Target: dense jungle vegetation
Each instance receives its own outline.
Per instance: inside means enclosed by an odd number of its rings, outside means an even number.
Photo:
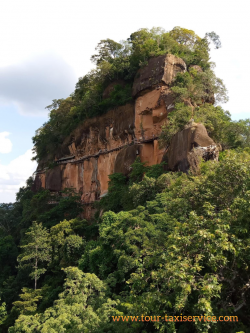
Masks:
[[[156,332],[179,333],[208,332],[223,333],[250,332],[250,158],[250,119],[233,122],[229,113],[210,102],[213,94],[217,101],[228,99],[223,82],[215,77],[209,58],[209,48],[212,40],[216,48],[220,47],[220,40],[214,32],[200,38],[192,31],[180,28],[167,32],[158,28],[153,30],[142,29],[132,34],[126,42],[117,43],[108,39],[100,42],[97,47],[97,54],[92,56],[97,68],[79,80],[74,93],[67,100],[55,100],[50,107],[50,119],[37,132],[34,138],[36,157],[38,161],[53,153],[77,124],[87,118],[107,111],[109,107],[126,103],[131,97],[131,86],[136,71],[151,57],[169,52],[183,58],[189,67],[185,74],[178,74],[171,88],[176,97],[175,109],[169,116],[169,124],[164,128],[161,140],[163,146],[169,144],[173,135],[184,127],[191,118],[205,124],[209,134],[221,148],[219,161],[201,162],[198,168],[187,173],[167,172],[164,163],[149,167],[137,158],[128,177],[118,173],[110,175],[108,194],[96,204],[96,216],[90,221],[81,219],[82,206],[79,195],[71,189],[55,195],[44,189],[36,193],[32,192],[33,178],[28,179],[26,185],[18,191],[15,203],[0,205],[0,331],[12,333],[62,333],[102,332],[147,333]],[[174,316],[238,316],[238,321],[222,322],[218,321],[174,322]],[[102,93],[108,83],[117,78],[121,78],[127,82],[125,88],[118,85],[108,100],[102,100]],[[114,321],[111,316],[139,316],[137,321],[133,319]],[[170,321],[154,320],[154,316],[169,317]],[[153,320],[139,321],[142,316],[152,316]],[[198,71],[191,65],[199,65],[204,71]]]

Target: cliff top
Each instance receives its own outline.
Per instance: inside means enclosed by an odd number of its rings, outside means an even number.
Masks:
[[[201,38],[192,31],[178,27],[167,32],[160,28],[146,29],[141,29],[131,34],[127,40],[117,43],[109,39],[101,40],[96,49],[97,53],[91,57],[92,61],[96,64],[96,68],[84,76],[80,78],[76,85],[75,90],[68,99],[53,100],[53,103],[47,107],[50,111],[50,116],[48,121],[40,128],[36,132],[35,136],[33,137],[35,157],[36,161],[53,161],[56,153],[67,136],[84,121],[89,118],[100,115],[117,106],[124,105],[129,102],[133,102],[133,97],[141,88],[138,87],[138,79],[137,75],[141,76],[140,83],[141,86],[143,80],[141,68],[147,66],[158,69],[153,60],[148,59],[163,59],[165,54],[172,54],[177,57],[182,58],[179,65],[188,68],[193,65],[200,66],[204,72],[210,70],[209,55],[209,50],[211,39],[211,34],[206,34],[204,38]],[[122,80],[123,84],[117,84],[107,97],[104,92],[108,85],[115,80]],[[165,77],[162,82],[169,83],[169,78]],[[213,37],[213,41],[218,41],[218,37]],[[159,67],[159,78],[162,70]],[[150,80],[146,85],[149,86]],[[133,82],[134,86],[132,91]]]

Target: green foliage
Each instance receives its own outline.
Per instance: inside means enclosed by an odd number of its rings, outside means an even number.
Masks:
[[[197,70],[192,67],[187,72],[183,73],[177,73],[175,80],[171,89],[174,94],[175,98],[177,102],[184,102],[192,108],[210,101],[215,97],[215,102],[221,102],[226,103],[228,100],[227,91],[224,85],[222,80],[217,78],[211,68],[204,70]]]
[[[110,197],[114,201],[120,194],[119,201],[115,201],[117,212],[105,211],[98,225],[98,233],[90,232],[87,222],[76,219],[59,221],[51,227],[49,232],[39,224],[28,229],[21,243],[26,245],[27,252],[25,263],[34,262],[34,238],[41,246],[41,256],[46,255],[50,265],[42,265],[48,262],[38,261],[38,269],[46,269],[39,281],[39,290],[30,289],[27,279],[31,269],[19,269],[16,277],[5,278],[5,285],[16,295],[12,306],[6,300],[7,291],[2,293],[7,311],[2,317],[2,326],[5,332],[9,327],[9,332],[89,332],[113,332],[122,331],[126,333],[141,332],[216,332],[221,333],[226,330],[230,333],[248,330],[250,320],[248,312],[249,302],[249,275],[250,245],[249,241],[250,159],[249,148],[224,151],[220,158],[220,162],[202,162],[199,174],[163,173],[163,165],[148,167],[137,159],[132,168],[132,176],[135,181],[118,173],[111,176],[109,192],[103,199]],[[195,323],[185,322],[113,322],[110,316],[139,316],[144,315],[177,316],[181,314],[185,316],[210,315],[221,316],[238,316],[238,321],[227,323],[219,322],[211,323],[199,321]],[[10,234],[1,238],[3,251],[1,260],[5,263],[7,253],[13,241]],[[210,118],[208,108],[205,120],[213,134],[219,136],[219,124]],[[62,266],[67,276],[63,287],[64,273],[61,272]],[[216,108],[209,111],[221,113],[221,108]],[[15,252],[10,257],[14,266]],[[23,197],[19,195],[19,204],[23,202]],[[37,227],[42,229],[38,232],[34,232]],[[121,209],[127,205],[127,212]],[[25,258],[23,252],[18,258]],[[23,190],[24,196],[30,192]],[[129,203],[124,201],[129,197]],[[44,241],[48,246],[43,247]]]
[[[107,323],[109,317],[117,312],[112,308],[118,303],[108,298],[105,293],[106,289],[105,284],[94,275],[95,274],[84,273],[75,267],[70,267],[65,270],[67,277],[64,286],[64,290],[59,296],[53,307],[49,308],[42,314],[37,314],[33,316],[21,315],[16,322],[14,326],[9,329],[9,333],[20,332],[32,332],[36,331],[43,332],[66,332],[70,333],[93,332],[100,332],[102,331],[101,327]]]
[[[39,302],[42,297],[41,295],[41,291],[40,289],[32,290],[34,289],[24,288],[22,290],[23,294],[20,295],[21,300],[14,302],[13,303],[14,307],[18,310],[19,314],[29,315],[35,313],[37,309],[37,302]]]
[[[26,234],[25,240],[25,244],[20,247],[24,250],[18,257],[19,267],[27,267],[27,265],[32,267],[32,271],[29,276],[35,281],[35,290],[37,287],[37,282],[41,275],[46,272],[46,268],[40,265],[40,264],[51,261],[50,250],[50,246],[48,238],[48,230],[41,225],[43,224],[38,224],[35,222],[33,222],[32,226]]]
[[[221,46],[221,42],[218,35],[214,32],[209,32],[211,33],[206,33],[205,37],[206,39],[210,39],[213,43],[214,44],[216,49],[220,48]]]
[[[50,236],[52,248],[52,257],[53,265],[57,267],[66,267],[72,265],[76,265],[79,258],[83,250],[84,242],[82,237],[76,234],[74,230],[78,220],[64,220],[50,229]]]
[[[100,204],[99,202],[96,206],[104,211],[110,211],[118,212],[121,210],[129,210],[134,208],[138,205],[137,200],[133,197],[139,195],[138,192],[143,192],[148,186],[150,191],[149,198],[151,198],[153,194],[157,193],[162,189],[161,186],[156,185],[155,191],[151,191],[150,187],[153,183],[155,184],[156,180],[164,171],[164,162],[160,164],[151,166],[146,166],[146,162],[141,162],[138,156],[131,166],[131,170],[127,178],[121,173],[115,173],[109,176],[110,180],[107,195],[100,200]],[[146,183],[148,179],[149,183]],[[145,191],[145,196],[147,195]]]
[[[250,147],[250,125],[249,119],[236,121],[232,121],[230,113],[228,111],[224,111],[220,106],[215,106],[211,104],[205,103],[197,107],[193,108],[193,116],[192,113],[192,108],[182,103],[176,103],[175,108],[168,116],[168,125],[164,126],[160,137],[160,143],[163,148],[170,144],[171,140],[176,133],[184,129],[186,125],[190,122],[190,119],[197,123],[202,123],[206,127],[208,134],[215,142],[221,146],[223,150],[227,149],[244,148]]]
[[[124,194],[127,190],[127,181],[125,176],[121,173],[115,173],[109,176],[110,181],[109,182],[108,194],[100,200],[100,207],[103,209],[108,210],[112,210],[116,212],[122,209],[122,199],[124,195]]]
[[[18,256],[18,249],[16,245],[12,236],[8,235],[9,236],[4,236],[0,237],[0,264],[1,270],[0,281],[1,285],[10,275],[16,274],[16,267],[15,269],[17,254]]]
[[[67,188],[55,195],[49,194],[45,201],[46,206],[47,204],[47,209],[42,212],[42,210],[36,217],[37,221],[42,222],[46,227],[50,227],[58,223],[66,218],[70,220],[75,218],[79,216],[79,215],[83,210],[80,199],[80,195],[73,190]],[[45,190],[41,190],[41,194],[45,192]],[[54,202],[54,205],[48,202]],[[36,198],[36,195],[35,195],[32,200]]]
[[[7,314],[6,307],[6,303],[2,302],[4,303],[1,303],[0,308],[0,325],[2,324]],[[1,302],[1,298],[0,300]]]
[[[148,169],[147,165],[146,167],[146,162],[141,162],[140,157],[137,157],[133,164],[131,166],[131,171],[129,175],[129,178],[130,184],[140,182],[142,179],[144,174]]]
[[[192,115],[192,111],[191,107],[184,105],[184,103],[177,103],[175,104],[175,108],[168,116],[168,124],[163,126],[162,127],[162,132],[160,136],[160,143],[161,147],[167,146],[168,147],[169,146],[174,135],[178,132],[184,129],[184,127],[189,121]]]
[[[193,31],[179,27],[175,27],[174,29],[168,32],[161,28],[152,28],[151,30],[145,29],[141,29],[131,34],[128,40],[132,46],[131,61],[134,66],[144,66],[149,58],[167,53],[171,53],[183,59],[188,66],[194,64],[199,65],[204,69],[209,67],[209,42],[207,37],[203,39],[196,35]]]
[[[19,200],[21,208],[18,212],[21,215],[19,228],[21,226],[25,228],[29,227],[33,221],[42,222],[46,227],[50,227],[65,219],[65,218],[72,219],[77,217],[82,211],[82,206],[80,200],[80,195],[72,189],[65,189],[58,193],[51,193],[49,190],[41,189],[36,193],[26,188],[25,195],[20,195],[20,193],[16,194],[21,198]],[[15,212],[16,204],[15,202],[13,211]],[[28,193],[28,199],[26,197]]]
[[[112,108],[110,107],[115,107],[120,105],[124,105],[129,102],[132,101],[131,90],[131,84],[127,84],[124,86],[118,84],[114,86],[114,90],[110,93],[110,97],[107,98],[103,100],[99,103],[100,107],[102,107],[105,109]]]
[[[0,318],[1,332],[42,333],[70,332],[117,333],[150,332],[223,333],[248,332],[250,325],[249,307],[250,215],[250,119],[233,122],[229,113],[214,105],[214,96],[217,101],[225,101],[227,97],[223,82],[216,78],[209,62],[209,42],[213,42],[216,48],[222,46],[218,36],[213,31],[201,38],[190,30],[177,27],[167,33],[162,28],[141,29],[131,34],[128,40],[117,43],[109,39],[100,42],[92,59],[98,67],[79,80],[73,93],[69,98],[56,100],[49,106],[50,118],[36,133],[34,138],[36,159],[48,165],[54,158],[55,150],[63,146],[64,139],[84,120],[107,111],[111,107],[125,104],[131,100],[131,87],[135,74],[140,67],[145,65],[150,57],[170,53],[177,55],[187,63],[188,72],[177,75],[171,87],[176,100],[175,109],[168,114],[169,121],[162,135],[163,145],[169,145],[173,136],[191,121],[204,123],[209,135],[223,148],[218,161],[201,162],[198,172],[188,174],[164,172],[164,163],[150,167],[136,158],[128,175],[118,174],[110,175],[108,193],[99,201],[96,221],[87,221],[79,219],[82,211],[80,196],[71,189],[53,195],[47,190],[32,193],[33,179],[29,178],[25,186],[20,189],[15,204],[0,204],[0,291],[2,302],[0,306]],[[124,320],[113,322],[111,316],[180,316],[210,315],[221,316],[238,316],[238,321],[229,323],[198,321],[194,323],[157,321],[145,322]],[[109,82],[122,78],[125,84],[117,84],[106,100],[101,97]],[[33,289],[29,276],[36,281]],[[199,65],[202,70],[191,65]]]
[[[110,39],[105,39],[107,40],[102,40],[100,41],[95,49],[98,51],[98,54],[94,55],[91,56],[91,60],[97,65],[103,62],[103,61],[112,62],[115,58],[119,56],[119,51],[120,53],[122,49],[122,45]]]
[[[157,178],[161,176],[164,172],[164,167],[166,166],[166,162],[161,162],[160,164],[156,164],[149,167],[148,168],[145,174],[148,177],[153,178]]]
[[[175,108],[168,116],[168,124],[164,127],[160,139],[162,147],[163,146],[169,145],[173,136],[178,132],[184,129],[184,126],[192,119],[198,122],[202,122],[208,128],[208,132],[211,133],[216,142],[226,145],[226,143],[229,139],[230,132],[227,127],[233,126],[229,112],[225,112],[219,107],[213,106],[214,101],[224,103],[228,101],[227,91],[221,79],[217,78],[211,68],[205,69],[204,71],[191,67],[184,73],[178,73],[172,85],[171,90],[176,101]]]
[[[137,183],[135,183],[131,186],[129,188],[129,194],[132,199],[133,205],[135,207],[142,205],[143,205],[148,201],[152,200],[155,198],[156,194],[162,192],[166,185],[165,180],[166,182],[166,175],[161,176],[157,179],[154,177],[150,177],[146,174],[141,182]]]
[[[17,225],[20,220],[19,211],[17,205],[11,203],[7,204],[8,203],[3,203],[1,204],[0,205],[0,235],[5,234],[3,235],[13,232],[13,229],[17,227]]]
[[[210,40],[214,42],[218,47],[219,43],[218,36],[214,33],[207,34],[203,39],[198,36],[191,30],[177,27],[167,33],[163,28],[141,29],[131,34],[127,41],[122,41],[118,43],[110,39],[102,40],[99,42],[96,48],[97,53],[90,58],[96,65],[96,69],[91,70],[88,74],[80,78],[76,84],[75,91],[66,99],[53,100],[53,103],[46,108],[50,110],[49,119],[42,127],[37,130],[33,140],[34,145],[35,159],[49,165],[54,159],[55,152],[64,148],[63,142],[81,122],[87,119],[104,113],[109,109],[119,105],[123,105],[132,100],[131,91],[131,87],[135,76],[139,68],[147,64],[148,58],[170,53],[182,58],[186,63],[188,67],[192,65],[199,65],[205,72],[193,74],[193,78],[189,78],[190,83],[185,93],[190,95],[195,81],[196,89],[205,87],[210,89],[211,84],[215,93],[220,92],[221,87],[223,87],[222,82],[216,78],[210,67],[209,56],[209,48]],[[123,87],[117,85],[108,99],[103,99],[103,92],[109,83],[118,79],[122,79],[125,84]],[[178,95],[182,89],[182,94],[186,88],[181,88],[177,92],[177,86],[175,93]],[[198,84],[197,75],[203,83],[203,85]]]
[[[96,236],[97,229],[96,224],[90,225],[85,220],[75,219],[82,212],[82,207],[80,204],[79,195],[70,189],[66,189],[61,193],[54,195],[50,194],[48,190],[42,190],[37,193],[32,192],[33,179],[29,178],[25,186],[21,188],[17,194],[17,201],[12,204],[0,204],[0,264],[1,268],[0,277],[0,292],[3,303],[6,304],[7,315],[1,318],[1,332],[7,332],[7,328],[13,325],[15,320],[21,312],[29,313],[28,309],[35,308],[30,312],[43,311],[48,307],[52,306],[58,295],[62,290],[64,274],[61,271],[61,267],[66,267],[70,265],[77,265],[77,261],[81,257],[85,240]],[[49,227],[55,227],[50,233],[41,231],[35,232],[34,242],[32,241],[30,232],[32,228],[32,221],[36,220],[38,225],[44,230]],[[39,291],[37,288],[37,293],[31,288],[35,286],[32,281],[28,276],[33,273],[32,277],[37,279],[39,283]],[[43,273],[38,280],[39,274],[35,275],[36,267],[35,261],[38,258],[37,273]],[[62,232],[65,223],[69,225],[68,232]],[[33,245],[37,242],[39,246],[37,256]],[[21,261],[19,267],[17,264],[17,257]],[[43,237],[45,249],[40,241]],[[45,258],[50,259],[49,261],[38,261]],[[69,221],[65,221],[66,217]],[[19,246],[27,246],[24,248]]]
[[[100,240],[96,243],[92,243],[80,262],[80,266],[85,270],[89,269],[108,282],[114,294],[120,293],[123,301],[122,308],[127,315],[143,314],[152,315],[158,314],[162,316],[167,313],[170,317],[178,314],[195,316],[199,314],[214,315],[238,315],[239,322],[230,323],[230,328],[224,323],[217,323],[198,322],[194,325],[190,323],[176,323],[171,328],[167,322],[152,323],[146,331],[164,331],[173,332],[177,330],[189,332],[222,332],[226,329],[232,332],[247,328],[250,319],[248,314],[249,290],[249,211],[248,204],[250,192],[250,156],[248,152],[232,152],[227,152],[221,163],[207,162],[199,176],[188,176],[184,174],[163,174],[157,181],[164,184],[164,191],[155,195],[153,179],[148,178],[132,186],[137,190],[138,185],[143,186],[138,192],[140,203],[144,202],[144,206],[128,212],[105,212],[100,228]],[[146,203],[150,189],[154,198]]]

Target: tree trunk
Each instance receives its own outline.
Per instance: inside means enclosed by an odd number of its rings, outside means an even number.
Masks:
[[[36,252],[35,267],[35,291],[37,287],[37,266],[38,262],[37,257],[37,245],[36,247]]]

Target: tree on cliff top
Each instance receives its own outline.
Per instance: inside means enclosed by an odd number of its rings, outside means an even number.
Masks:
[[[100,41],[95,49],[98,53],[94,55],[91,56],[91,61],[92,61],[97,65],[104,61],[112,62],[112,60],[119,56],[119,52],[122,48],[122,45],[110,39],[105,39],[107,40],[102,40]]]
[[[131,100],[131,90],[133,81],[138,69],[146,64],[149,58],[169,53],[171,53],[183,59],[186,63],[188,67],[192,65],[199,65],[205,71],[210,69],[209,53],[210,41],[214,41],[218,48],[220,44],[219,38],[214,32],[206,34],[204,38],[199,37],[194,31],[178,27],[176,27],[168,32],[161,28],[143,29],[133,32],[127,40],[118,43],[110,39],[102,40],[99,42],[96,48],[97,53],[90,58],[96,64],[96,68],[84,76],[80,78],[76,85],[75,90],[69,98],[56,100],[48,107],[50,114],[49,120],[38,130],[33,138],[34,145],[35,159],[39,161],[43,160],[47,164],[54,159],[54,155],[59,146],[63,144],[65,137],[69,135],[81,122],[88,118],[102,114],[112,107]],[[104,101],[102,95],[104,90],[109,83],[117,79],[121,79],[126,82],[125,87],[114,89],[109,98]]]

